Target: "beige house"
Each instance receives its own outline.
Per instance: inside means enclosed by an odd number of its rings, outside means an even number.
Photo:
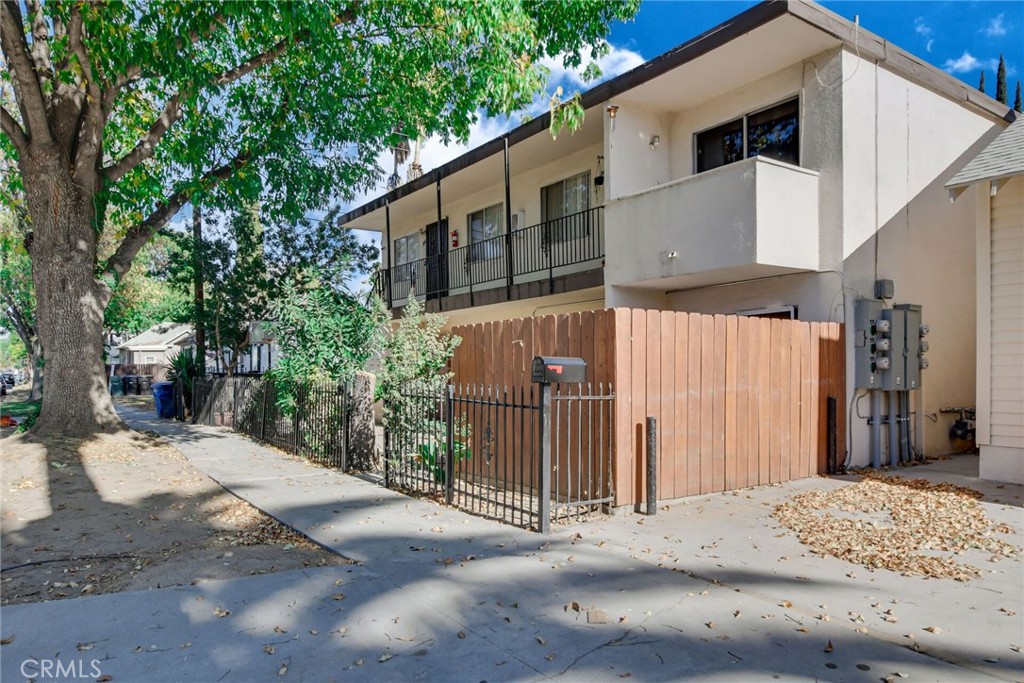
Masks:
[[[863,393],[854,388],[854,301],[874,297],[876,280],[892,280],[896,294],[885,304],[918,304],[931,331],[928,368],[907,415],[916,452],[948,453],[951,417],[939,411],[948,405],[972,405],[975,399],[975,194],[950,205],[943,183],[1005,128],[1014,115],[1004,105],[817,4],[793,0],[759,4],[710,31],[582,95],[587,117],[579,131],[552,139],[543,115],[347,213],[340,224],[383,232],[383,263],[377,287],[396,314],[412,289],[433,310],[443,311],[454,324],[621,306],[690,312],[780,316],[846,323],[847,394],[839,409],[849,416],[848,440],[840,449],[853,465],[868,465],[870,435]]]
[[[964,195],[959,201],[974,199],[976,220],[977,258],[977,369],[976,439],[980,450],[980,477],[1024,484],[1024,118],[1020,118],[1004,131],[946,184],[954,198]]]
[[[193,328],[191,324],[183,324],[166,322],[157,324],[138,335],[129,339],[118,346],[118,364],[151,365],[166,366],[184,348],[193,346]]]

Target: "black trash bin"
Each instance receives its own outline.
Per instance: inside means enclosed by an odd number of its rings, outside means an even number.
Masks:
[[[146,395],[150,394],[152,387],[152,376],[147,375],[139,376],[139,389],[138,393],[141,395]]]
[[[123,389],[125,395],[137,395],[139,392],[139,385],[138,381],[139,379],[137,375],[125,375],[123,378]]]

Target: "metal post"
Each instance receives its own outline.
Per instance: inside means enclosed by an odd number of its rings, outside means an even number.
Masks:
[[[899,392],[891,390],[888,394],[888,410],[889,414],[888,425],[889,457],[889,466],[896,467],[899,462],[899,419],[898,398]]]
[[[912,451],[909,440],[910,404],[910,391],[905,390],[900,393],[900,439],[901,461],[905,463],[909,463],[913,460]]]
[[[656,418],[652,416],[647,416],[647,445],[646,443],[647,474],[646,514],[652,516],[656,514],[657,502],[657,422]]]
[[[383,284],[385,291],[385,298],[389,311],[392,307],[393,299],[391,284],[392,270],[392,254],[393,246],[391,238],[390,202],[386,200],[385,207],[385,253],[386,257],[384,265],[384,280]]]
[[[507,134],[504,139],[504,179],[505,227],[505,253],[507,285],[507,298],[511,300],[511,289],[513,284],[514,270],[512,249],[511,220],[510,184],[509,144]]]
[[[445,484],[446,488],[445,492],[446,504],[450,506],[453,502],[454,494],[455,461],[454,450],[454,385],[448,385],[446,396],[446,456],[445,467],[446,477]]]
[[[550,532],[551,514],[551,461],[552,457],[551,446],[551,385],[547,383],[540,383],[541,398],[540,421],[540,457],[539,526],[540,532],[546,534]]]
[[[878,389],[871,390],[871,455],[872,467],[879,470],[881,463],[881,393]]]

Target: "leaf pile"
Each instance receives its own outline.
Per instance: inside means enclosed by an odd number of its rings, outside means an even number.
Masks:
[[[817,554],[828,555],[873,569],[882,568],[906,574],[966,581],[980,576],[980,569],[935,553],[975,550],[991,553],[994,559],[1017,556],[1021,549],[996,537],[995,533],[1013,533],[1012,528],[990,521],[977,500],[980,496],[976,491],[949,484],[934,484],[923,479],[908,479],[872,473],[859,483],[829,491],[814,491],[795,496],[792,501],[776,507],[771,515],[786,527],[796,532],[800,540]],[[889,517],[882,522],[878,521],[880,515]]]

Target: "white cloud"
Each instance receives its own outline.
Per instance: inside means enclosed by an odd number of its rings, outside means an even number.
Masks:
[[[1008,31],[1008,27],[1004,23],[1005,14],[1002,13],[990,19],[988,25],[981,29],[981,32],[988,37],[1001,37],[1006,35]]]
[[[636,52],[626,49],[612,46],[608,53],[597,60],[597,65],[601,72],[601,76],[595,81],[586,82],[583,78],[584,71],[593,60],[587,59],[577,68],[568,68],[563,65],[561,56],[554,58],[543,58],[540,63],[550,70],[550,80],[553,85],[565,83],[577,88],[590,88],[604,81],[626,72],[644,63],[643,57]]]
[[[926,47],[926,51],[929,53],[933,52],[932,51],[933,45],[935,41],[934,39],[929,39],[927,42]]]
[[[954,59],[950,59],[946,60],[944,67],[946,71],[956,74],[967,73],[982,69],[991,70],[995,70],[998,66],[998,59],[979,60],[975,57],[965,50],[961,57]]]
[[[929,37],[932,33],[932,27],[928,25],[923,17],[917,17],[914,21],[914,28],[915,32],[924,37]]]

